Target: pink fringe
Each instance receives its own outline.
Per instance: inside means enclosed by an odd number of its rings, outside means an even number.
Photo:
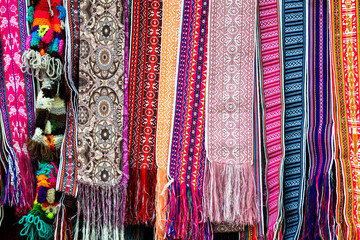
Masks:
[[[268,229],[267,235],[267,239],[271,240],[282,239],[282,223],[279,224],[281,225],[275,224],[274,224],[272,228]]]
[[[165,231],[167,236],[173,239],[212,239],[212,235],[211,226],[209,222],[207,222],[203,216],[203,209],[201,197],[200,193],[195,191],[194,189],[185,185],[175,182],[169,187],[168,210],[168,219],[166,223]]]
[[[234,223],[240,226],[252,225],[259,221],[255,184],[254,170],[252,165],[238,165],[209,162],[205,172],[204,196],[208,196],[204,200],[204,209],[205,217],[215,224],[226,223]]]
[[[35,180],[34,176],[35,176],[28,152],[23,152],[23,151],[19,154],[17,154],[17,161],[19,169],[20,174],[19,179],[20,177],[20,191],[22,191],[22,195],[24,199],[24,202],[19,205],[16,206],[15,211],[17,216],[20,217],[26,214],[33,208],[33,204],[35,197]]]

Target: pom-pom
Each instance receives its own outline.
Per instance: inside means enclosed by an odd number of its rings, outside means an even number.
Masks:
[[[59,15],[58,18],[62,20],[65,20],[66,15],[66,11],[64,7],[60,5],[61,6],[56,6],[57,10],[59,11]]]
[[[30,49],[31,45],[31,41],[32,37],[33,36],[29,35],[26,41],[26,48],[27,50]]]
[[[63,40],[60,40],[59,45],[59,53],[61,57],[63,54],[63,50],[64,44]]]
[[[37,202],[39,203],[43,203],[47,200],[47,196],[48,188],[41,186],[38,189],[38,193]]]
[[[34,17],[34,7],[32,6],[31,5],[28,9],[27,13],[28,15],[27,14],[26,20],[32,25]]]
[[[53,40],[54,32],[51,28],[50,28],[43,37],[42,40],[44,42],[47,44],[48,44]]]
[[[52,133],[52,125],[50,121],[48,120],[46,123],[44,133],[47,134],[47,135]]]
[[[47,191],[47,195],[46,200],[51,204],[53,204],[55,201],[55,190],[56,189],[52,188]]]

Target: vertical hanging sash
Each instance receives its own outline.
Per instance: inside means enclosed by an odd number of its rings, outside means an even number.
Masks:
[[[257,239],[262,240],[266,239],[266,224],[265,220],[266,214],[266,209],[264,206],[264,202],[266,202],[266,189],[264,175],[265,171],[264,166],[266,166],[266,160],[264,155],[265,151],[263,141],[264,143],[264,138],[262,130],[263,124],[261,120],[263,114],[260,108],[262,107],[261,105],[260,86],[261,80],[258,75],[261,69],[259,65],[259,53],[257,48],[256,59],[256,79],[254,91],[254,156],[254,160],[255,182],[256,187],[258,208],[259,222],[253,225],[249,225],[244,227],[240,232],[236,239],[240,239],[242,240],[246,239],[257,240]],[[212,227],[215,233],[218,229],[215,229],[220,225],[216,225]]]
[[[264,208],[266,201],[266,187],[264,183],[265,179],[265,172],[266,162],[264,145],[263,128],[263,124],[261,120],[263,115],[261,108],[261,101],[260,80],[259,76],[260,70],[260,66],[258,61],[259,57],[259,50],[257,47],[255,58],[255,73],[254,94],[253,112],[254,116],[254,165],[256,194],[258,221],[257,223],[252,226],[250,226],[253,233],[253,239],[262,239],[262,240],[266,238],[266,227],[265,223],[266,211],[265,213],[266,208]],[[258,30],[257,33],[257,40],[258,38]]]
[[[4,122],[4,132],[10,150],[15,152],[11,156],[12,160],[18,169],[13,171],[13,175],[8,172],[6,181],[9,181],[5,188],[5,193],[2,197],[2,204],[7,203],[17,206],[17,214],[22,215],[31,210],[33,203],[35,186],[34,185],[34,175],[26,143],[28,138],[33,135],[35,122],[34,103],[34,91],[32,78],[21,70],[22,63],[21,56],[25,50],[27,33],[26,30],[26,6],[24,0],[5,0],[0,2],[1,11],[0,15],[2,20],[0,28],[2,57],[1,59],[3,68],[2,81],[0,87],[2,118]],[[19,183],[17,189],[10,185],[10,181],[15,181]]]
[[[253,111],[255,78],[255,33],[256,5],[254,0],[242,1],[212,0],[210,10],[209,41],[209,55],[208,84],[206,112],[207,127],[206,131],[207,139],[207,157],[209,161],[206,171],[206,179],[204,187],[204,202],[205,218],[209,218],[212,223],[219,224],[225,223],[233,227],[226,227],[226,230],[235,231],[242,229],[245,225],[251,225],[258,221],[257,213],[254,170],[253,164],[254,156],[254,115]]]
[[[309,3],[309,13],[308,18],[309,22],[308,37],[308,90],[309,94],[308,109],[309,123],[308,138],[310,156],[309,177],[307,187],[307,192],[305,210],[304,228],[303,229],[304,239],[328,239],[332,238],[331,227],[334,218],[333,214],[331,177],[330,172],[330,168],[333,156],[332,151],[332,133],[333,121],[331,113],[331,89],[329,72],[328,68],[329,64],[328,51],[328,5],[326,0],[311,0]]]
[[[359,136],[360,128],[360,116],[359,112],[360,108],[359,97],[360,99],[359,82],[359,12],[360,2],[356,0],[343,1],[337,0],[330,0],[330,14],[331,25],[330,29],[331,59],[330,63],[333,92],[333,105],[335,129],[335,145],[336,177],[337,181],[336,186],[337,191],[336,214],[337,227],[336,232],[337,238],[350,239],[360,239],[360,227],[359,223],[360,213],[359,201],[360,202],[359,162],[360,156],[359,152],[360,146]]]
[[[166,186],[168,180],[167,173],[169,154],[169,147],[171,135],[171,121],[173,106],[173,98],[175,89],[176,73],[176,64],[179,40],[179,36],[181,9],[181,0],[169,0],[163,2],[163,11],[162,34],[161,49],[159,85],[158,106],[159,111],[157,113],[156,160],[157,165],[156,196],[156,221],[155,226],[156,230],[156,234],[155,238],[159,240],[163,239],[165,235],[166,213],[166,207],[168,192]]]
[[[79,44],[80,40],[79,17],[79,1],[67,0],[63,2],[68,14],[65,23],[66,40],[65,59],[64,67],[65,71],[66,87],[71,99],[67,104],[67,121],[61,153],[59,171],[57,182],[57,190],[69,195],[75,196],[77,192],[77,160],[78,156],[77,151],[77,135],[78,117],[77,113],[78,95],[78,90],[77,90],[79,79]]]
[[[3,120],[3,116],[2,112],[3,106],[1,101],[0,114],[0,135],[1,133],[0,140],[0,192],[2,196],[7,195],[5,185],[6,187],[5,177],[7,173],[8,170],[9,172],[9,164],[11,164],[8,160],[9,153],[7,139],[4,124],[5,126],[5,121]],[[3,87],[4,85],[3,61],[0,61],[0,86]],[[3,59],[3,52],[1,40],[0,42],[0,59]],[[5,204],[1,202],[1,206]],[[9,188],[7,191],[11,190]],[[1,100],[3,99],[2,97]]]
[[[66,8],[67,13],[67,17],[65,20],[65,39],[66,43],[64,65],[66,90],[69,94],[69,101],[67,102],[66,115],[66,126],[61,151],[59,168],[56,187],[57,191],[67,194],[66,196],[60,204],[60,212],[57,216],[55,222],[55,229],[54,240],[60,240],[67,239],[72,240],[73,235],[72,216],[73,218],[72,206],[76,205],[72,197],[77,195],[77,161],[78,157],[77,148],[78,106],[79,61],[79,44],[80,40],[79,17],[79,2],[72,0],[64,0],[64,8]]]
[[[306,38],[305,34],[306,26],[306,21],[305,0],[298,0],[292,1],[288,0],[284,0],[282,6],[282,16],[281,20],[282,28],[282,52],[284,61],[283,66],[285,114],[284,123],[285,158],[284,162],[283,195],[283,202],[285,213],[284,232],[283,239],[299,239],[303,215],[303,201],[305,178],[306,169],[305,152],[306,147],[305,143],[306,139],[305,122],[305,102],[306,97],[305,84],[305,54]]]
[[[147,0],[133,0],[133,7],[132,16],[133,22],[132,27],[131,52],[130,58],[129,107],[129,178],[126,219],[126,224],[142,224],[153,225],[155,220],[155,197],[156,175],[155,148],[158,97],[160,64],[161,36],[162,14],[162,0],[157,0],[153,1]]]
[[[266,158],[266,180],[267,200],[266,204],[267,212],[267,235],[268,239],[279,239],[281,235],[281,227],[283,214],[282,211],[282,185],[281,185],[283,157],[284,157],[283,120],[284,113],[283,94],[282,68],[281,45],[281,37],[279,21],[280,14],[279,7],[279,0],[273,0],[269,1],[259,0],[259,25],[258,29],[259,33],[259,60],[260,72],[259,76],[260,80],[260,85],[262,110],[262,117]]]
[[[126,22],[127,14],[126,1],[119,0],[105,1],[100,0],[96,1],[85,1],[80,3],[82,20],[80,24],[80,46],[84,51],[80,51],[79,82],[78,156],[78,184],[79,188],[78,207],[78,220],[81,213],[83,217],[83,228],[82,232],[84,236],[94,240],[97,235],[105,239],[109,238],[118,239],[122,238],[128,176],[127,153],[124,137],[126,118],[127,117],[125,101],[126,95],[126,79],[124,75],[127,64],[124,59],[128,57],[124,52],[126,41]],[[75,235],[78,236],[78,224]]]
[[[169,188],[168,213],[168,218],[166,226],[166,233],[168,237],[176,239],[210,239],[212,235],[209,228],[209,224],[204,222],[202,200],[203,202],[203,187],[205,164],[205,101],[206,79],[207,47],[207,40],[208,0],[185,0],[183,3],[182,22],[180,38],[178,62],[177,67],[177,85],[174,103],[175,102],[172,129],[171,149],[168,173],[172,183]]]

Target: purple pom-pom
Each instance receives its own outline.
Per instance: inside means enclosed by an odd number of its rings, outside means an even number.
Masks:
[[[40,186],[38,191],[38,195],[37,202],[40,203],[44,203],[46,200],[48,188],[41,186]]]

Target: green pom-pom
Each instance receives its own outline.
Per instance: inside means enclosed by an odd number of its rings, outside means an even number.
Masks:
[[[56,130],[56,128],[55,121],[52,119],[48,120],[51,122],[51,127],[52,129],[51,130],[52,132]]]

